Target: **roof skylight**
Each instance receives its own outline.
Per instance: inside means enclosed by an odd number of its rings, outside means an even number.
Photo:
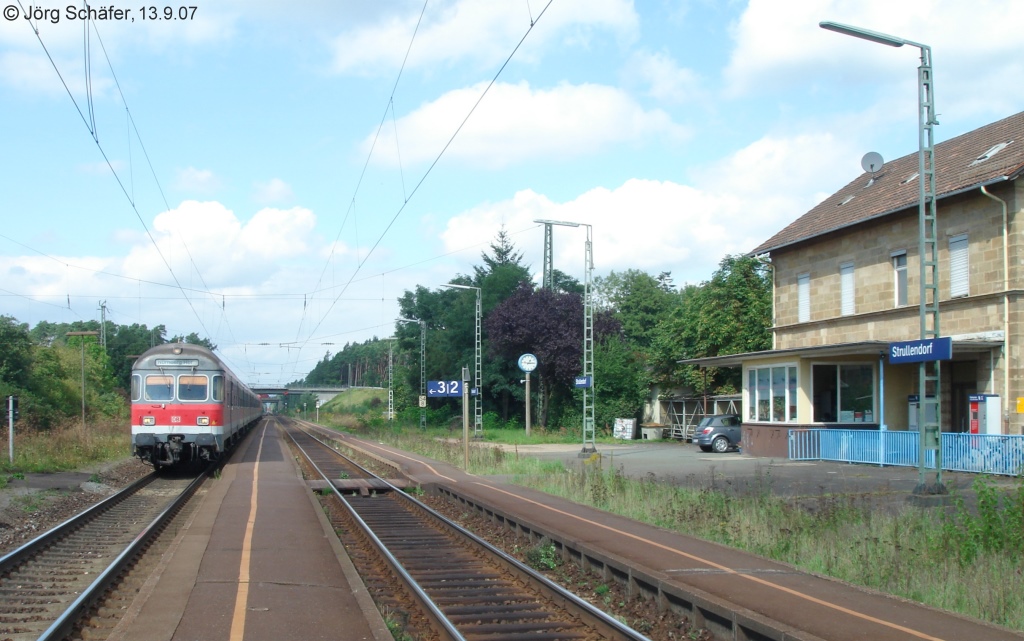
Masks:
[[[972,167],[982,163],[988,160],[1012,143],[1014,140],[1010,140],[995,145],[990,148],[983,154],[977,157],[970,165]]]

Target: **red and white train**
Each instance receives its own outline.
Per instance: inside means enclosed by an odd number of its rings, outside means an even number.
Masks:
[[[202,346],[179,343],[169,343],[152,348],[140,356],[134,365],[131,382],[131,410],[133,454],[157,468],[188,465],[217,459],[243,436],[245,432],[262,414],[262,406],[257,394],[239,380],[214,353]]]

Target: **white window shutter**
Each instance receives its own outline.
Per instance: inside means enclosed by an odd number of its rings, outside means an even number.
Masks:
[[[798,292],[798,322],[810,322],[810,275],[809,274],[802,274],[797,276]]]
[[[952,298],[969,295],[969,289],[968,236],[964,234],[950,238],[949,244],[950,266],[950,297]]]
[[[841,314],[845,316],[855,314],[854,263],[846,263],[840,265],[841,283]]]

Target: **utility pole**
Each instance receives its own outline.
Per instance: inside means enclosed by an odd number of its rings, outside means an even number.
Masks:
[[[105,351],[107,343],[106,340],[106,301],[101,301],[99,302],[101,314],[100,343]]]

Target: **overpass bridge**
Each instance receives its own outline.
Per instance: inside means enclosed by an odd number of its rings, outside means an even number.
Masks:
[[[292,395],[297,396],[301,394],[313,394],[323,403],[328,402],[336,396],[349,389],[383,389],[381,388],[367,388],[360,386],[348,386],[332,387],[328,386],[282,387],[252,386],[251,389],[258,394],[285,396]]]

